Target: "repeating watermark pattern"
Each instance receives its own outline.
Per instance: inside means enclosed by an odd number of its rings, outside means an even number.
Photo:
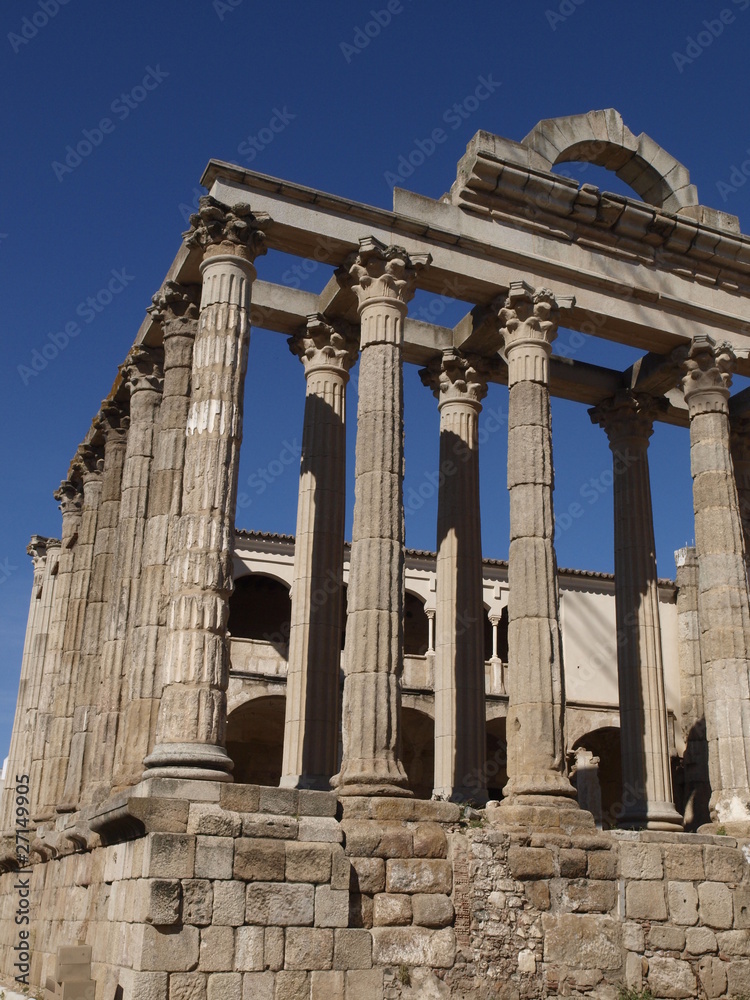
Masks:
[[[724,7],[715,18],[703,20],[701,29],[686,38],[686,46],[684,51],[673,51],[672,58],[678,71],[682,74],[686,67],[693,64],[713,42],[723,34],[726,27],[734,23],[737,19],[735,11],[728,7]],[[750,0],[732,0],[734,6],[743,12],[750,7]]]
[[[281,477],[288,468],[298,464],[301,454],[301,443],[295,439],[291,441],[284,440],[278,456],[265,467],[256,469],[256,471],[247,477],[246,486],[254,491],[255,496],[260,496]],[[245,492],[240,492],[237,499],[237,507],[245,509],[253,504],[253,497]]]
[[[106,136],[112,134],[117,126],[117,122],[110,117],[103,117],[93,129],[83,128],[82,138],[66,146],[63,160],[53,160],[51,167],[58,181],[62,182],[67,174],[73,173],[93,151],[103,143]],[[124,121],[144,102],[150,93],[157,89],[170,74],[158,65],[155,67],[147,66],[141,82],[111,101],[110,112],[120,121]]]
[[[50,362],[69,346],[70,342],[81,334],[83,326],[76,320],[70,320],[57,331],[50,332],[45,343],[32,351],[28,365],[18,364],[17,370],[24,385],[28,385],[29,381],[47,368]],[[91,324],[135,278],[124,268],[110,271],[112,276],[104,287],[78,304],[74,313],[87,325]]]
[[[30,937],[30,924],[31,868],[29,863],[30,845],[30,779],[27,774],[15,776],[15,833],[16,855],[18,867],[14,888],[17,894],[16,901],[15,924],[18,929],[16,942],[13,947],[15,954],[14,968],[16,981],[28,988],[31,962]]]
[[[405,9],[404,3],[400,0],[389,0],[385,8],[378,10],[371,9],[369,13],[371,17],[364,25],[355,27],[351,44],[344,41],[340,42],[339,47],[347,63],[351,63],[352,59],[363,52],[370,44],[376,38],[382,33],[383,29],[389,26],[393,20],[394,16],[401,14]]]
[[[290,122],[296,119],[297,115],[288,111],[285,104],[282,109],[274,107],[268,125],[260,129],[257,134],[249,136],[240,143],[237,150],[239,155],[245,158],[246,163],[252,163],[260,152],[267,148],[274,140],[277,135],[284,131]]]
[[[186,226],[190,226],[190,216],[198,212],[200,205],[200,198],[206,194],[206,190],[195,186],[192,192],[193,198],[190,203],[183,202],[178,205],[178,209]]]
[[[71,0],[39,0],[36,10],[29,16],[25,16],[22,20],[19,32],[9,32],[7,37],[12,48],[16,54],[33,40],[59,12],[60,8],[66,5]]]
[[[405,179],[412,176],[415,170],[423,165],[436,151],[439,145],[446,142],[449,136],[443,127],[434,127],[425,139],[415,139],[412,149],[406,154],[399,155],[396,168],[392,171],[385,171],[384,178],[391,190]],[[462,100],[451,105],[441,116],[441,121],[454,130],[458,128],[479,109],[480,105],[491,97],[502,86],[501,81],[495,81],[490,73],[485,76],[479,76],[477,84],[473,91]]]
[[[741,187],[745,185],[750,177],[750,146],[745,151],[748,158],[743,161],[739,164],[733,164],[730,170],[729,178],[726,182],[720,180],[716,182],[718,192],[725,203],[731,195],[735,194]]]
[[[0,585],[6,582],[18,568],[17,566],[10,565],[10,560],[6,557],[0,564]]]
[[[282,283],[291,288],[298,289],[316,273],[320,265],[330,263],[335,257],[337,242],[327,237],[319,237],[311,257],[302,258],[299,263],[294,265],[283,272],[281,279]]]
[[[557,10],[547,9],[545,12],[545,16],[552,31],[556,31],[559,25],[566,22],[572,16],[573,16],[586,0],[561,0]]]
[[[213,0],[212,6],[217,15],[219,20],[223,22],[227,15],[243,4],[244,0]]]

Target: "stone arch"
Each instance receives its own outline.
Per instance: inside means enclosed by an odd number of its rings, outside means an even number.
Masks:
[[[281,775],[285,716],[285,698],[279,694],[252,698],[244,702],[229,714],[227,722],[227,751],[234,764],[233,778],[235,782],[275,786],[279,784]]]
[[[291,601],[288,586],[275,576],[263,573],[251,573],[238,577],[234,582],[234,590],[229,602],[228,631],[233,638],[251,639],[269,642],[284,652],[288,643],[291,612]]]
[[[573,743],[571,765],[575,764],[578,756],[578,769],[572,776],[572,780],[579,790],[579,801],[582,807],[590,809],[594,815],[598,825],[605,829],[615,828],[621,808],[623,795],[622,772],[619,728],[612,726],[596,729],[585,734]],[[600,805],[598,817],[592,807],[598,790]],[[590,759],[584,754],[576,754],[576,751],[588,751]]]
[[[428,620],[423,599],[413,592],[406,590],[404,604],[404,655],[423,655],[427,652],[429,640],[429,627]]]
[[[674,213],[699,207],[697,190],[691,182],[688,169],[645,133],[635,136],[624,123],[620,114],[613,108],[540,121],[521,143],[533,154],[531,166],[548,170],[557,163],[575,161],[589,162],[611,170],[645,202]]]
[[[427,713],[402,705],[401,711],[402,761],[409,780],[409,786],[416,797],[422,799],[431,799],[434,783],[434,721]]]

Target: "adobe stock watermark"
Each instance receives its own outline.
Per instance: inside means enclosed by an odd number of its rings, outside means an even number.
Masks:
[[[586,0],[562,0],[556,11],[548,8],[545,12],[545,16],[552,31],[556,31],[559,25],[566,22],[570,17],[574,15]]]
[[[212,6],[220,21],[224,21],[227,15],[239,7],[245,0],[213,0]]]
[[[93,129],[83,128],[82,138],[66,147],[63,161],[55,160],[50,164],[59,182],[63,181],[66,175],[71,173],[104,142],[105,136],[114,133],[118,123],[109,117],[103,117]],[[125,121],[170,74],[158,65],[155,67],[147,66],[141,82],[114,99],[110,106],[110,112],[120,121]]]
[[[384,178],[388,186],[392,189],[406,179],[412,176],[416,169],[423,165],[436,151],[438,146],[447,141],[448,134],[443,127],[434,127],[425,139],[415,139],[412,149],[406,154],[401,154],[398,158],[397,165],[394,171],[385,171]],[[461,100],[448,107],[441,117],[441,121],[453,130],[458,128],[479,109],[480,105],[491,97],[502,86],[501,81],[495,81],[490,73],[485,76],[478,76],[475,89]]]
[[[253,162],[259,153],[274,141],[275,137],[286,129],[290,122],[296,119],[297,115],[288,111],[285,104],[282,109],[274,107],[268,125],[260,129],[257,134],[249,136],[240,143],[237,149],[239,155],[245,158],[245,162],[249,164]]]
[[[726,203],[730,196],[737,193],[740,188],[745,185],[750,177],[750,146],[745,151],[748,158],[743,161],[739,164],[733,164],[730,170],[728,181],[717,181],[716,185],[723,202]]]
[[[77,320],[70,320],[57,331],[50,331],[45,342],[39,347],[32,350],[28,365],[18,364],[17,370],[24,385],[28,385],[31,379],[37,376],[49,366],[50,362],[56,359],[58,355],[68,347],[72,340],[80,335],[83,328]],[[135,278],[124,267],[118,270],[112,269],[109,281],[97,292],[79,303],[75,311],[76,316],[86,325],[90,325]]]
[[[350,63],[355,56],[360,54],[370,45],[371,41],[378,37],[386,27],[390,25],[394,17],[402,13],[405,9],[404,3],[400,0],[389,0],[384,8],[378,10],[370,9],[370,19],[362,26],[355,26],[351,44],[345,41],[339,42],[339,47],[347,63]]]
[[[30,779],[27,774],[15,775],[14,811],[16,858],[18,869],[15,874],[16,909],[14,923],[18,929],[16,943],[12,946],[15,953],[14,969],[16,981],[28,988],[30,979],[31,955],[30,937],[31,883],[32,870],[29,861],[31,837],[30,792]]]
[[[194,187],[192,192],[193,198],[190,203],[181,202],[178,206],[178,210],[180,213],[186,226],[190,226],[190,216],[198,212],[200,205],[200,198],[207,193],[205,189]]]
[[[678,71],[683,74],[686,66],[692,65],[714,41],[723,34],[726,27],[734,23],[737,19],[735,11],[730,7],[726,7],[719,11],[715,18],[703,20],[701,29],[697,33],[686,38],[686,46],[684,51],[673,51],[672,58]],[[735,7],[742,12],[746,11],[750,5],[750,0],[732,0]]]
[[[25,46],[29,44],[49,23],[59,12],[60,8],[66,5],[71,0],[40,0],[37,4],[37,10],[23,18],[19,32],[9,32],[7,37],[12,48],[16,54]]]
[[[13,573],[17,571],[18,567],[10,564],[9,558],[6,557],[0,564],[0,585],[6,582],[11,577]]]

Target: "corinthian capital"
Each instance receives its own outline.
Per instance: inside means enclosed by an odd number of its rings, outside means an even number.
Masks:
[[[49,539],[40,535],[34,534],[31,538],[26,550],[32,561],[34,577],[34,585],[38,587],[41,582],[41,577],[44,570],[47,556],[47,550]]]
[[[199,316],[200,286],[196,284],[184,285],[169,279],[152,298],[152,305],[147,310],[155,321],[162,329],[165,337],[174,334],[187,334],[191,333]]]
[[[101,448],[95,447],[89,444],[82,444],[78,450],[74,462],[75,466],[80,472],[84,487],[88,480],[99,476],[103,469],[103,453]]]
[[[81,483],[77,480],[64,480],[53,494],[58,503],[63,516],[70,515],[80,515],[82,509],[83,497]]]
[[[163,383],[163,351],[159,349],[146,347],[140,345],[133,348],[124,363],[120,368],[123,378],[128,384],[131,395],[143,389],[149,389],[161,391]]]
[[[728,412],[729,388],[736,358],[731,347],[726,341],[718,344],[709,335],[697,335],[686,354],[684,347],[676,349],[675,356],[682,364],[683,376],[682,381],[684,396],[691,416],[699,413],[712,412]]]
[[[128,406],[126,402],[116,399],[107,399],[102,402],[100,412],[95,422],[97,428],[105,440],[105,445],[116,439],[124,440],[129,424]]]
[[[358,349],[357,340],[352,334],[348,324],[341,322],[333,323],[320,314],[312,314],[307,317],[307,327],[288,339],[290,351],[299,357],[303,364],[306,375],[322,368],[337,369],[347,373],[356,361]]]
[[[462,401],[479,405],[487,394],[487,365],[485,359],[475,354],[465,354],[455,349],[447,349],[440,358],[435,359],[424,369],[419,372],[423,384],[432,390],[440,405],[446,402]]]
[[[336,272],[336,276],[342,286],[351,288],[357,298],[360,310],[370,301],[377,299],[390,299],[405,306],[412,298],[416,289],[416,279],[419,271],[431,263],[431,255],[427,253],[410,254],[402,247],[385,245],[371,236],[360,239],[359,250],[350,254],[344,264]]]
[[[647,443],[653,431],[653,422],[659,412],[663,412],[669,405],[665,398],[652,396],[627,389],[621,389],[615,396],[588,410],[592,423],[600,425],[604,429],[613,448],[623,441]]]
[[[229,207],[207,194],[199,199],[199,211],[190,217],[191,229],[182,235],[188,247],[201,249],[206,257],[222,254],[234,254],[252,262],[258,256],[266,253],[265,234],[261,227],[267,227],[271,220],[267,213],[254,214],[249,205],[241,202]]]
[[[510,282],[509,291],[498,313],[501,333],[504,339],[506,352],[521,343],[536,342],[548,347],[556,337],[559,319],[559,306],[554,294],[548,289],[535,290],[524,281]]]

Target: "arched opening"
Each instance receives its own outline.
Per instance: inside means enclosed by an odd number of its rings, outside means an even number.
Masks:
[[[234,583],[234,590],[229,602],[228,631],[233,638],[243,638],[269,642],[285,654],[289,638],[291,611],[291,602],[287,585],[267,575],[254,573],[238,578]]]
[[[578,792],[579,805],[593,814],[596,821],[603,829],[615,828],[621,808],[623,795],[620,738],[620,729],[615,727],[604,727],[586,734],[576,741],[573,748],[572,772],[571,779]]]
[[[281,696],[265,696],[248,701],[229,714],[227,726],[227,751],[234,764],[233,775],[235,782],[273,786],[278,786],[281,777],[285,714],[285,698]]]
[[[404,655],[425,655],[427,651],[429,642],[429,625],[423,601],[413,593],[406,591],[404,605]]]
[[[493,654],[493,626],[490,620],[489,613],[489,608],[485,605],[483,609],[483,638],[484,660],[487,661],[491,659]]]
[[[486,768],[488,799],[498,801],[502,799],[502,790],[507,782],[507,758],[506,719],[503,717],[487,721],[486,728]]]
[[[402,759],[409,781],[409,786],[416,797],[422,799],[431,799],[434,783],[434,722],[428,715],[415,709],[401,707]]]

